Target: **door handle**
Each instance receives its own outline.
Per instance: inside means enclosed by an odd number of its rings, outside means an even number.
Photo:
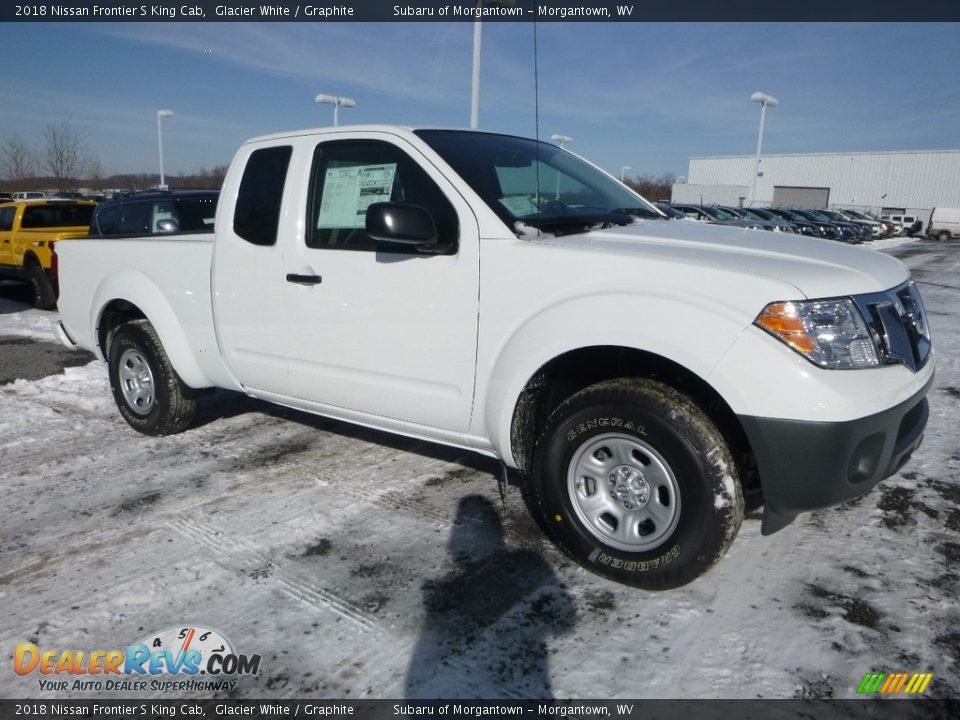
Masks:
[[[318,275],[288,273],[285,279],[289,282],[304,285],[316,285],[322,283],[322,277]]]

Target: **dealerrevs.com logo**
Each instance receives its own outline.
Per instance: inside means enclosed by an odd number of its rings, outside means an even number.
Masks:
[[[261,654],[246,655],[235,652],[231,643],[220,632],[200,626],[179,626],[154,633],[122,650],[72,650],[42,649],[33,643],[22,643],[15,646],[13,670],[20,676],[38,675],[39,689],[51,691],[227,691],[235,689],[238,677],[256,675],[260,670]]]

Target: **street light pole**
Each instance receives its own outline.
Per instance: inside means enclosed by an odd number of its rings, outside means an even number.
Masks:
[[[470,129],[478,129],[479,103],[480,61],[482,37],[482,22],[478,15],[474,22],[473,39],[472,75],[471,96],[471,108]],[[477,5],[477,10],[482,6],[482,0],[478,0]]]
[[[564,149],[566,144],[572,142],[572,137],[557,133],[556,133],[551,136],[551,140],[552,140],[558,143],[561,149]],[[557,171],[555,195],[555,199],[559,199],[560,174],[558,169]]]
[[[777,99],[759,91],[752,94],[750,99],[761,104],[761,114],[754,168],[752,175],[748,206],[755,202],[756,187],[759,170],[765,119],[766,106],[775,107],[778,105]]]
[[[474,23],[473,38],[472,80],[471,91],[471,110],[470,129],[478,129],[479,103],[480,63],[482,36],[482,23],[479,12],[482,7],[514,7],[514,0],[477,0],[476,7],[477,12]]]
[[[166,189],[164,169],[163,144],[162,139],[162,118],[171,117],[175,114],[171,110],[165,109],[157,110],[157,121],[158,143],[159,157],[160,177],[160,181],[159,185],[160,189]]]
[[[355,100],[345,97],[322,94],[318,94],[315,98],[315,103],[326,104],[330,104],[334,106],[334,126],[338,126],[339,120],[338,113],[340,106],[350,108],[357,106]]]
[[[621,166],[620,182],[623,183],[625,179],[625,171],[633,169],[629,166]]]

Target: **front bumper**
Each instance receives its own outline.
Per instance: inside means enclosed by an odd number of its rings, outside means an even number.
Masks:
[[[929,414],[926,395],[933,381],[932,374],[926,385],[907,400],[889,409],[863,418],[839,422],[817,422],[746,416],[739,417],[752,447],[760,477],[764,501],[764,511],[761,530],[764,535],[773,533],[791,523],[798,513],[833,506],[867,493],[878,483],[896,472],[908,461],[913,451],[920,445]]]

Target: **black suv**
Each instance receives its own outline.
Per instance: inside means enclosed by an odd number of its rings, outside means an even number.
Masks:
[[[91,224],[90,235],[94,237],[106,237],[136,235],[156,235],[191,232],[212,232],[219,190],[156,190],[136,193],[102,202],[97,206]]]

